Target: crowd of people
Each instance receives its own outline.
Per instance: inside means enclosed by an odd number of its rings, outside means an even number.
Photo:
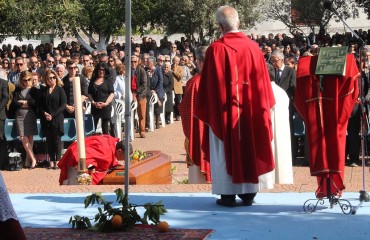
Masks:
[[[3,108],[7,114],[2,117],[2,122],[7,118],[15,118],[17,123],[17,129],[27,155],[25,164],[32,169],[36,163],[36,158],[32,151],[33,145],[32,137],[37,131],[35,123],[37,117],[41,119],[43,132],[47,138],[54,141],[48,141],[48,148],[51,155],[51,167],[55,168],[63,147],[60,138],[63,133],[63,118],[74,118],[74,105],[72,77],[80,77],[82,100],[82,105],[87,101],[91,101],[91,111],[96,126],[100,119],[103,134],[116,135],[113,125],[115,124],[111,112],[115,105],[115,99],[125,100],[125,45],[111,41],[106,50],[89,52],[76,41],[68,42],[63,41],[55,47],[52,43],[41,44],[35,47],[31,45],[14,46],[4,44],[0,50],[0,70],[2,79],[7,81],[9,86],[9,99]],[[131,94],[130,99],[138,103],[137,111],[138,121],[137,131],[142,138],[150,127],[149,110],[149,103],[151,96],[155,93],[158,98],[154,112],[154,122],[155,128],[160,128],[161,124],[160,114],[164,111],[166,125],[171,122],[171,112],[176,120],[180,120],[181,116],[178,107],[186,90],[186,82],[199,72],[198,64],[195,58],[195,48],[200,44],[189,37],[184,37],[171,43],[166,36],[157,44],[156,40],[144,36],[141,43],[137,43],[132,39],[132,50],[131,61],[132,65]],[[295,74],[300,56],[318,55],[320,47],[331,46],[348,46],[348,51],[354,54],[359,61],[359,41],[350,33],[330,35],[321,30],[316,34],[305,35],[298,31],[290,37],[283,33],[263,35],[251,34],[246,37],[256,42],[263,53],[266,63],[274,67],[270,70],[276,84],[286,91],[289,98],[290,132],[292,140],[292,152],[293,162],[297,157],[298,152],[296,140],[294,141],[294,126],[293,119],[296,115],[293,104],[295,88]],[[355,165],[359,162],[354,149],[349,154],[350,161]],[[366,40],[370,38],[370,34],[360,29],[356,32],[362,39]],[[166,95],[165,108],[161,107]],[[8,96],[4,91],[3,98]]]
[[[48,152],[50,159],[50,168],[56,169],[63,147],[61,137],[64,133],[63,124],[64,118],[74,118],[75,104],[81,104],[85,107],[87,102],[91,103],[91,112],[96,127],[100,120],[102,133],[118,137],[114,127],[116,117],[112,113],[115,108],[115,99],[125,100],[125,76],[124,53],[121,46],[113,42],[107,46],[106,50],[89,53],[76,42],[68,43],[63,42],[55,48],[52,44],[41,44],[34,49],[32,45],[12,46],[4,44],[0,52],[0,70],[3,89],[2,100],[2,125],[7,118],[15,119],[18,133],[25,151],[25,166],[32,170],[36,165],[36,158],[33,152],[33,135],[37,134],[36,120],[40,119],[42,132],[46,139]],[[171,122],[171,112],[175,113],[174,120],[181,120],[177,108],[180,102],[186,83],[197,71],[194,55],[190,50],[190,45],[186,40],[184,45],[166,42],[167,52],[163,49],[160,53],[154,41],[144,37],[142,45],[133,42],[131,60],[132,66],[131,93],[128,97],[132,101],[137,101],[138,105],[137,109],[138,123],[137,131],[141,137],[145,139],[145,133],[150,129],[149,102],[151,97],[154,93],[158,99],[154,109],[155,119],[155,128],[160,128],[161,124],[160,114],[164,111],[166,125]],[[79,76],[81,88],[81,103],[76,103],[73,94],[73,87],[72,80]],[[6,164],[5,160],[0,164],[3,170]],[[2,140],[5,144],[5,139],[2,131]],[[6,148],[1,150],[6,156]],[[4,131],[4,125],[0,127]]]
[[[159,128],[159,115],[163,109],[161,105],[166,95],[165,121],[170,122],[170,113],[173,112],[176,120],[183,120],[183,129],[186,137],[187,163],[194,167],[190,175],[193,182],[212,182],[212,193],[220,196],[216,204],[228,207],[238,207],[236,196],[240,199],[242,206],[251,206],[257,193],[263,189],[273,188],[273,183],[292,184],[293,180],[292,162],[297,157],[297,148],[294,139],[294,119],[297,110],[303,113],[302,118],[316,124],[308,129],[310,168],[312,176],[317,176],[319,188],[316,192],[317,199],[332,196],[339,197],[344,188],[344,150],[342,145],[348,120],[348,159],[356,166],[359,160],[359,138],[361,109],[356,101],[360,97],[370,100],[368,89],[370,51],[357,46],[359,40],[348,34],[331,36],[322,31],[316,36],[310,35],[306,39],[298,32],[291,38],[283,34],[263,36],[253,35],[248,37],[238,30],[240,22],[236,8],[222,5],[216,12],[216,20],[223,36],[209,46],[195,47],[188,38],[171,44],[166,38],[162,39],[159,48],[154,40],[144,37],[141,44],[134,44],[130,60],[132,64],[131,96],[124,96],[125,81],[124,50],[120,44],[111,43],[106,50],[88,53],[76,42],[69,44],[63,42],[55,48],[51,44],[41,45],[35,48],[31,46],[13,47],[3,45],[1,54],[0,85],[0,131],[4,131],[4,119],[15,118],[19,135],[27,155],[25,165],[32,169],[36,166],[32,136],[37,133],[36,119],[40,117],[42,130],[46,138],[51,169],[56,167],[61,155],[64,117],[73,117],[76,104],[84,104],[86,100],[91,101],[91,111],[96,125],[100,119],[103,134],[114,135],[112,116],[115,98],[120,99],[128,98],[138,102],[137,112],[139,125],[137,131],[143,139],[148,128],[148,104],[152,95],[156,93],[158,100],[155,109],[155,126]],[[327,77],[324,81],[314,73],[320,47],[348,46],[346,74]],[[80,77],[82,102],[75,102],[71,81],[76,76]],[[1,224],[13,225],[15,230],[20,227],[14,214],[1,219]],[[361,69],[364,89],[358,92],[357,79]],[[369,38],[366,32],[358,30],[358,34],[365,40]],[[111,143],[110,148],[112,157],[118,148]],[[0,132],[1,141],[0,146],[4,145],[4,133]],[[0,190],[4,188],[0,174]],[[174,105],[172,106],[172,92],[174,92]],[[322,108],[332,110],[323,113]],[[297,63],[302,64],[297,72]],[[333,93],[330,99],[327,93]],[[323,99],[332,102],[323,103]]]

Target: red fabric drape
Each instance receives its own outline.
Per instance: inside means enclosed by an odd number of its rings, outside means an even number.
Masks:
[[[343,181],[344,174],[346,131],[349,117],[356,102],[358,97],[358,87],[357,78],[359,74],[354,57],[349,54],[346,60],[346,71],[345,76],[331,75],[325,75],[320,83],[320,76],[315,75],[315,71],[317,62],[317,56],[300,58],[298,66],[295,99],[294,103],[303,120],[304,120],[308,137],[310,170],[312,176],[317,176],[319,186],[316,194],[319,198],[327,196],[328,188],[326,179],[330,178],[330,195],[338,193],[345,188]]]

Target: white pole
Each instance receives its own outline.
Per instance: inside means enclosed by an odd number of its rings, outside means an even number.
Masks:
[[[84,125],[83,121],[82,104],[81,93],[80,78],[78,77],[73,77],[72,79],[73,89],[75,112],[75,118],[77,134],[78,154],[78,175],[79,175],[78,179],[78,183],[80,184],[84,184],[88,183],[84,181],[80,183],[81,176],[84,175],[86,180],[86,153],[85,149],[84,132]]]
[[[131,91],[131,0],[125,0],[125,23],[126,29],[125,34],[125,67],[126,71],[125,72],[125,131],[125,141],[124,139],[125,145],[125,196],[128,200],[129,188],[129,155],[130,151],[129,146],[129,142],[131,138],[131,134],[135,134],[130,132],[131,128],[131,101],[130,97]]]

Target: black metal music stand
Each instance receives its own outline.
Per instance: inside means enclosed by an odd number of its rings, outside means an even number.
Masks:
[[[323,178],[320,184],[321,185],[322,185],[324,180],[326,181],[327,189],[327,198],[329,202],[330,206],[331,209],[335,206],[333,205],[338,205],[341,209],[343,213],[347,215],[353,212],[351,203],[348,200],[340,198],[340,195],[332,195],[331,192],[331,186],[330,182],[331,180],[330,176],[327,178]],[[306,213],[313,213],[316,209],[319,204],[323,206],[325,202],[324,197],[319,197],[315,199],[309,199],[304,203],[303,208]]]
[[[364,150],[365,152],[364,141],[364,124],[366,120],[365,118],[364,120],[363,113],[362,115],[361,113],[361,128],[360,132],[361,138],[362,161],[363,181],[363,190],[360,191],[360,195],[359,199],[360,201],[359,205],[352,210],[352,214],[356,214],[357,211],[361,206],[364,202],[369,202],[370,200],[369,194],[366,191],[366,180],[365,163]],[[334,5],[331,1],[325,1],[324,4],[324,8],[334,13],[340,20],[350,31],[357,39],[361,41],[360,55],[360,59],[361,67],[360,65],[361,74],[363,69],[362,64],[362,52],[364,49],[366,44],[365,41],[358,36],[356,32],[354,32],[352,28],[345,22],[341,16],[336,10],[335,6]],[[362,113],[366,110],[364,105],[365,101],[365,100],[363,96],[363,90],[362,77],[361,75],[360,87],[361,105]]]

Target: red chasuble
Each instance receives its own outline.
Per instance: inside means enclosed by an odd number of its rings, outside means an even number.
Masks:
[[[258,176],[274,170],[274,162],[271,145],[272,133],[270,110],[275,103],[269,76],[263,55],[257,44],[241,32],[229,32],[210,46],[207,51],[199,85],[199,93],[195,104],[194,115],[209,126],[213,132],[224,144],[227,173],[232,176],[233,183],[258,183]]]
[[[197,74],[187,82],[186,86],[186,90],[182,100],[178,107],[180,112],[184,134],[189,141],[188,152],[189,156],[194,164],[200,168],[201,173],[203,173],[207,182],[211,182],[211,177],[209,157],[209,136],[208,127],[204,125],[204,123],[198,119],[194,117],[193,113],[194,111],[194,103],[195,99],[198,95],[198,90],[200,78],[200,74]]]
[[[333,75],[324,75],[323,79],[320,83],[320,77],[315,75],[315,71],[317,62],[317,56],[300,58],[298,66],[296,87],[294,103],[305,123],[306,131],[308,135],[310,170],[312,176],[317,176],[319,186],[316,194],[317,198],[328,197],[328,187],[327,180],[330,179],[330,195],[339,194],[345,187],[343,183],[345,156],[346,131],[349,118],[358,97],[358,90],[357,79],[359,72],[356,65],[355,59],[352,54],[347,54],[345,76]]]
[[[95,166],[95,173],[91,174],[92,178],[92,184],[95,185],[99,184],[106,175],[108,169],[113,167],[117,165],[118,163],[115,156],[115,152],[116,144],[119,140],[118,138],[115,138],[108,135],[98,135],[85,138],[86,160],[86,167],[91,164]],[[62,186],[64,180],[68,179],[68,167],[76,167],[78,164],[78,146],[76,141],[70,145],[60,161],[59,161],[58,165],[61,171],[59,181]]]

